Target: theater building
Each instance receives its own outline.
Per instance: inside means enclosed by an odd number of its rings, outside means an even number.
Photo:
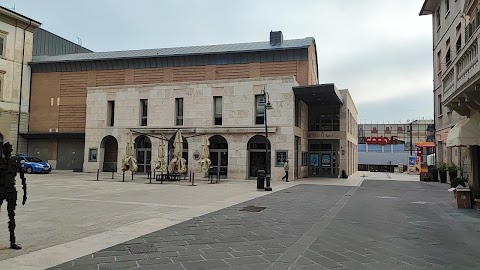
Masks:
[[[213,165],[226,177],[236,179],[248,179],[256,177],[257,170],[265,168],[266,158],[265,118],[267,122],[269,160],[273,179],[280,179],[283,174],[283,160],[289,158],[292,178],[315,176],[338,177],[344,169],[349,175],[356,171],[357,130],[356,126],[357,112],[348,90],[339,90],[332,84],[318,84],[316,47],[314,38],[283,40],[282,32],[270,32],[270,41],[250,43],[114,52],[107,52],[35,57],[32,62],[32,111],[37,112],[30,117],[29,149],[36,148],[47,154],[48,158],[59,169],[82,169],[87,172],[116,170],[125,154],[126,136],[130,129],[134,133],[139,172],[151,171],[151,164],[157,157],[160,138],[169,139],[177,130],[181,130],[184,140],[184,157],[190,170],[199,172],[199,168],[194,154],[200,150],[202,135],[207,135],[210,142],[210,157]],[[264,93],[272,106],[271,110],[264,110]],[[70,163],[59,162],[67,156],[72,157]],[[173,145],[167,144],[169,155]]]

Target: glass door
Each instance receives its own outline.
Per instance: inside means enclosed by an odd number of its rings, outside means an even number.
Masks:
[[[322,153],[321,168],[321,175],[324,176],[328,176],[332,174],[332,154],[330,153]]]
[[[145,173],[151,170],[151,152],[150,150],[146,150],[138,149],[137,152],[137,162],[138,168],[137,172],[141,173]]]
[[[314,176],[319,176],[320,172],[319,161],[319,153],[310,153],[309,166],[309,175]]]

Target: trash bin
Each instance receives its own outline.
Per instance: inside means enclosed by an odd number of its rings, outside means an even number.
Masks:
[[[257,190],[264,189],[265,187],[265,178],[266,174],[264,170],[258,170],[257,173]]]
[[[471,190],[467,187],[463,187],[459,185],[460,186],[457,186],[455,191],[454,191],[456,195],[456,204],[457,208],[472,208],[471,199]]]

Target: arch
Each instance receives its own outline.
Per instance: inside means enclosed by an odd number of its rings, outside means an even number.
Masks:
[[[266,148],[267,144],[265,143],[266,137],[262,135],[255,135],[248,140],[247,147],[249,160],[248,173],[248,177],[257,177],[257,170],[265,170],[266,166],[266,162],[268,158],[268,163],[271,167],[271,144],[269,140],[267,140],[268,144],[268,153],[266,156]],[[271,171],[270,167],[269,171]]]
[[[173,134],[170,138],[168,142],[168,163],[167,163],[168,165],[170,161],[173,157],[173,145],[175,138],[175,134]],[[182,157],[185,159],[186,163],[184,164],[188,165],[188,143],[187,139],[183,136],[182,135],[183,147],[183,152]]]
[[[137,172],[141,173],[145,173],[151,170],[151,166],[152,148],[151,140],[146,136],[145,135],[141,135],[136,138],[134,143],[136,151],[136,156],[138,168]]]
[[[211,165],[215,171],[218,171],[220,175],[226,177],[228,170],[228,143],[226,139],[222,136],[218,135],[211,136],[209,140],[210,145],[209,150]]]
[[[108,135],[103,138],[100,145],[102,158],[103,163],[102,168],[104,172],[111,172],[112,170],[117,171],[118,149],[118,142],[116,138],[114,136]]]

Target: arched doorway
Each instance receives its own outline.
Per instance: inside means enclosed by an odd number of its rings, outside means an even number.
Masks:
[[[138,168],[137,172],[141,173],[145,173],[151,170],[151,152],[152,148],[150,139],[146,136],[142,135],[135,139],[135,142],[136,156]]]
[[[257,170],[265,170],[266,166],[266,140],[265,136],[259,135],[254,135],[248,142],[247,146],[249,157],[249,170],[248,177],[257,177]],[[271,167],[271,145],[269,140],[268,142],[268,153],[267,157],[268,159],[268,163]],[[268,170],[271,172],[271,168]]]
[[[112,136],[108,136],[104,137],[101,142],[101,149],[103,156],[103,164],[102,168],[104,172],[111,172],[112,170],[117,171],[118,146],[118,143],[116,138]]]
[[[173,157],[173,145],[175,138],[175,134],[169,139],[168,144],[168,164]],[[185,159],[187,167],[188,169],[188,142],[185,137],[182,136],[183,142],[183,152],[182,157]]]
[[[211,163],[211,165],[214,169],[219,171],[221,176],[227,176],[228,166],[228,144],[226,140],[223,136],[215,135],[209,138],[210,147],[209,151]]]

